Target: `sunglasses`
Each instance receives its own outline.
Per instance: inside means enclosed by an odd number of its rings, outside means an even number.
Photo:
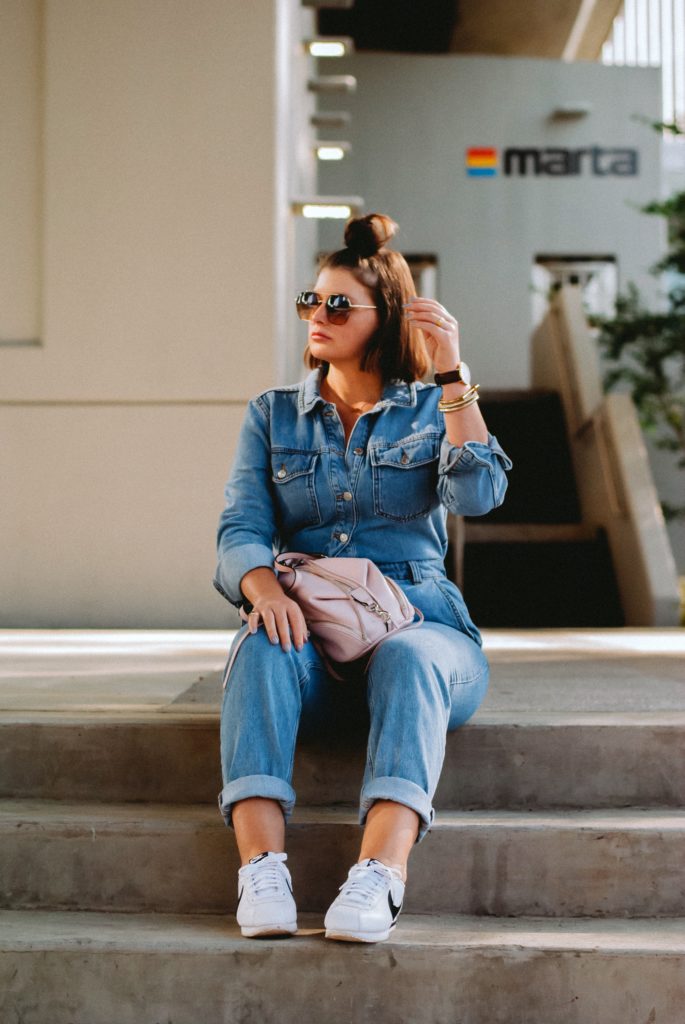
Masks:
[[[328,322],[334,325],[341,325],[346,323],[353,309],[376,309],[376,306],[353,304],[347,295],[341,294],[331,294],[324,300],[318,293],[311,291],[302,291],[296,298],[296,306],[299,317],[303,320],[310,320],[320,305],[324,303]]]

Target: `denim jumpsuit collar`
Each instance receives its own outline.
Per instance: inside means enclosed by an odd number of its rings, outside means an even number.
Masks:
[[[417,405],[416,386],[415,382],[409,383],[399,380],[392,380],[384,385],[381,399],[371,411],[376,411],[394,405],[412,407]],[[299,386],[298,406],[301,413],[309,413],[318,403],[326,404],[320,393],[322,368],[314,368]]]

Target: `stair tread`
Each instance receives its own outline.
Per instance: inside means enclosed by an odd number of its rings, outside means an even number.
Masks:
[[[221,702],[221,668],[234,633],[170,631],[162,636],[145,630],[133,639],[124,631],[44,631],[32,632],[0,630],[0,725],[56,722],[62,724],[100,723],[177,725],[200,730],[218,721]],[[685,634],[680,629],[483,629],[484,648],[493,668],[489,692],[473,722],[483,722],[494,712],[506,712],[514,721],[531,711],[554,713],[569,710],[578,712],[685,711],[685,688],[682,684],[682,659],[685,654]],[[189,661],[187,672],[179,673],[176,659]]]
[[[41,828],[64,825],[88,828],[95,822],[101,831],[118,831],[122,829],[145,832],[165,828],[172,830],[205,828],[209,827],[226,828],[217,807],[205,804],[179,804],[136,802],[55,801],[36,798],[2,798],[0,802],[0,829],[14,829],[18,820],[27,829],[32,821]],[[486,828],[574,830],[685,830],[685,810],[653,807],[631,808],[522,810],[440,810],[432,829],[461,828]],[[295,807],[291,825],[357,824],[357,807],[351,806]]]
[[[576,726],[661,727],[677,730],[685,728],[685,707],[681,710],[665,708],[650,710],[615,710],[608,708],[593,710],[572,709],[542,710],[515,707],[505,710],[490,709],[486,707],[478,710],[470,720],[459,728],[459,732],[481,728],[560,727]],[[201,729],[214,728],[219,732],[220,712],[202,713],[191,712],[170,715],[157,712],[133,714],[115,714],[95,711],[71,712],[40,711],[22,712],[0,712],[0,727],[41,725],[39,726],[86,727],[142,726],[163,729]]]
[[[0,910],[0,949],[4,951],[55,950],[77,950],[82,953],[116,951],[159,953],[191,952],[213,954],[238,951],[262,956],[277,946],[282,954],[290,948],[298,951],[303,940],[314,950],[322,937],[322,918],[320,914],[298,914],[300,929],[296,942],[266,938],[254,943],[241,937],[233,915],[123,914],[86,911]],[[388,945],[411,947],[446,947],[455,952],[472,950],[531,951],[588,953],[685,955],[685,918],[634,919],[616,918],[505,918],[452,915],[403,915]],[[369,947],[344,945],[348,955],[368,955]],[[327,943],[318,947],[327,954],[336,946]]]

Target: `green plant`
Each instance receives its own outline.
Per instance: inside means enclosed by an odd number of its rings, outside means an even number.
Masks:
[[[627,386],[635,403],[643,430],[653,437],[656,446],[674,453],[679,468],[685,469],[685,284],[678,283],[668,291],[666,307],[663,312],[654,312],[645,306],[635,285],[630,282],[626,291],[617,298],[615,318],[593,317],[593,324],[599,327],[598,342],[608,366],[604,379],[605,391]],[[668,252],[650,271],[656,276],[666,272],[685,278],[685,192],[679,192],[662,201],[653,201],[640,209],[645,213],[666,217],[668,227]],[[685,518],[685,505],[675,506],[662,502],[665,518]],[[675,127],[658,123],[655,128],[672,131]]]

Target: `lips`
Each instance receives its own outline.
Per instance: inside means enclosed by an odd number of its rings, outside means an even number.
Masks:
[[[321,332],[315,331],[310,334],[310,340],[317,340],[315,339],[324,340],[331,340],[329,336]]]

